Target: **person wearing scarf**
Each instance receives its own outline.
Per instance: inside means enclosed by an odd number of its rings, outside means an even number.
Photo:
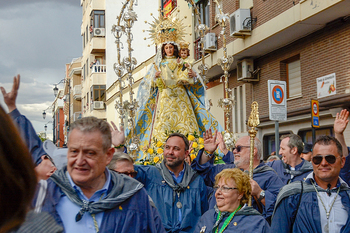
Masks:
[[[337,232],[343,233],[350,232],[350,187],[339,177],[339,173],[345,162],[345,158],[342,151],[342,146],[338,140],[330,136],[320,136],[316,141],[312,150],[312,161],[313,171],[307,176],[305,181],[294,182],[283,187],[278,195],[272,221],[271,228],[272,232],[287,233],[291,232],[295,233],[306,232],[318,232],[322,233]]]
[[[66,232],[123,232],[127,233],[148,232],[159,232],[155,225],[153,214],[147,193],[142,184],[134,179],[125,175],[119,174],[113,171],[109,171],[106,167],[110,162],[113,156],[114,150],[111,146],[111,133],[109,125],[106,121],[92,117],[86,117],[76,121],[72,124],[70,133],[68,137],[68,143],[67,166],[56,172],[49,178],[47,186],[47,193],[42,207],[42,211],[51,214],[59,225],[63,226]],[[163,228],[161,232],[165,232]]]
[[[214,189],[216,190],[215,195],[217,204],[214,208],[207,211],[201,218],[196,227],[195,232],[198,233],[209,233],[248,232],[256,232],[263,233],[270,232],[270,227],[267,221],[261,216],[259,212],[252,207],[248,207],[246,204],[250,198],[251,188],[249,176],[237,168],[232,169],[225,169],[216,175]]]
[[[165,144],[163,153],[164,159],[161,163],[156,166],[134,166],[137,173],[136,179],[143,183],[149,195],[154,201],[162,220],[164,227],[167,232],[193,232],[197,222],[202,214],[208,209],[207,193],[207,189],[202,178],[184,161],[189,152],[189,143],[187,138],[183,135],[179,133],[174,133],[169,135]]]

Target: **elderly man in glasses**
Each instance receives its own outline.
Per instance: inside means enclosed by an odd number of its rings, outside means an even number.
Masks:
[[[113,157],[111,161],[107,166],[109,169],[114,171],[120,174],[123,174],[128,176],[134,178],[136,177],[137,173],[134,169],[133,159],[127,154],[123,152],[117,151],[116,151],[113,156]],[[156,226],[157,232],[165,232],[161,219],[153,201],[149,195],[149,200],[152,207],[153,217],[154,215],[154,221]]]
[[[350,201],[349,197],[350,193],[348,185],[339,177],[340,170],[344,166],[345,160],[342,150],[342,146],[336,138],[329,136],[321,136],[316,141],[313,147],[312,161],[313,171],[307,176],[305,181],[295,182],[288,185],[284,186],[278,196],[274,213],[272,220],[272,232],[350,232],[350,221],[349,217],[350,211]]]
[[[235,149],[231,152],[226,147],[221,133],[216,131],[213,135],[211,130],[209,128],[203,136],[204,140],[204,148],[200,150],[196,158],[192,163],[191,167],[195,170],[204,178],[206,185],[212,187],[215,182],[215,176],[224,169],[237,167],[244,171],[248,172],[250,160],[250,136],[244,136],[237,140]],[[270,167],[265,165],[262,161],[262,147],[259,139],[255,138],[254,146],[253,173],[253,178],[250,182],[252,187],[253,207],[259,211],[266,219],[269,223],[274,207],[274,206],[279,190],[283,185],[283,183],[274,170]],[[213,162],[214,160],[213,152],[219,147],[226,157],[231,157],[232,153],[234,156],[234,164],[222,164],[214,166]],[[213,208],[215,204],[215,200],[213,197],[210,201],[210,208]]]

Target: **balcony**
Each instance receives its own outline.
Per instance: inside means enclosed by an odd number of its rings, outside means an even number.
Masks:
[[[81,100],[81,85],[75,85],[73,88],[73,98],[76,100]]]
[[[105,51],[106,45],[106,41],[104,36],[94,36],[91,38],[90,45],[90,53],[104,53]]]

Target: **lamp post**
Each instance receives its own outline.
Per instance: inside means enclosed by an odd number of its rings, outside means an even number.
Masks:
[[[52,123],[52,121],[47,122],[44,126],[45,132],[45,141],[47,138],[47,132],[46,134],[47,128],[47,124]]]
[[[70,80],[65,78],[61,80],[56,84],[54,84],[55,87],[53,89],[55,98],[56,96],[57,98],[58,90],[57,85],[61,84],[62,83],[66,83],[67,81],[68,85],[68,103],[69,101],[68,106],[68,125],[67,132],[69,131],[70,125],[71,119],[70,121],[71,116],[70,107],[71,103],[70,90]]]

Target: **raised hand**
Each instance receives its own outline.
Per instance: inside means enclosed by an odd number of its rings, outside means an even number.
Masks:
[[[4,101],[7,106],[9,110],[9,112],[11,112],[16,109],[16,100],[18,92],[18,91],[20,84],[20,75],[18,74],[16,78],[16,75],[13,79],[13,84],[11,92],[8,92],[8,94],[4,88],[5,87],[0,87],[2,93],[4,98]]]
[[[336,117],[334,123],[334,132],[340,134],[342,134],[346,128],[349,121],[348,119],[349,115],[349,111],[348,111],[345,109],[344,108],[341,112],[336,114]]]
[[[112,137],[112,144],[117,147],[124,144],[125,142],[125,137],[123,125],[122,127],[121,125],[119,130],[118,128],[112,120],[110,124],[110,125]],[[121,149],[124,150],[124,148]]]
[[[217,132],[217,140],[219,144],[218,143],[219,148],[224,154],[225,156],[229,151],[226,147],[226,145],[223,139],[222,133],[221,132]]]
[[[207,131],[203,133],[204,145],[204,149],[212,154],[216,149],[219,143],[219,142],[216,141],[217,129],[214,134],[213,136],[212,131],[210,128],[209,130],[205,130]]]

